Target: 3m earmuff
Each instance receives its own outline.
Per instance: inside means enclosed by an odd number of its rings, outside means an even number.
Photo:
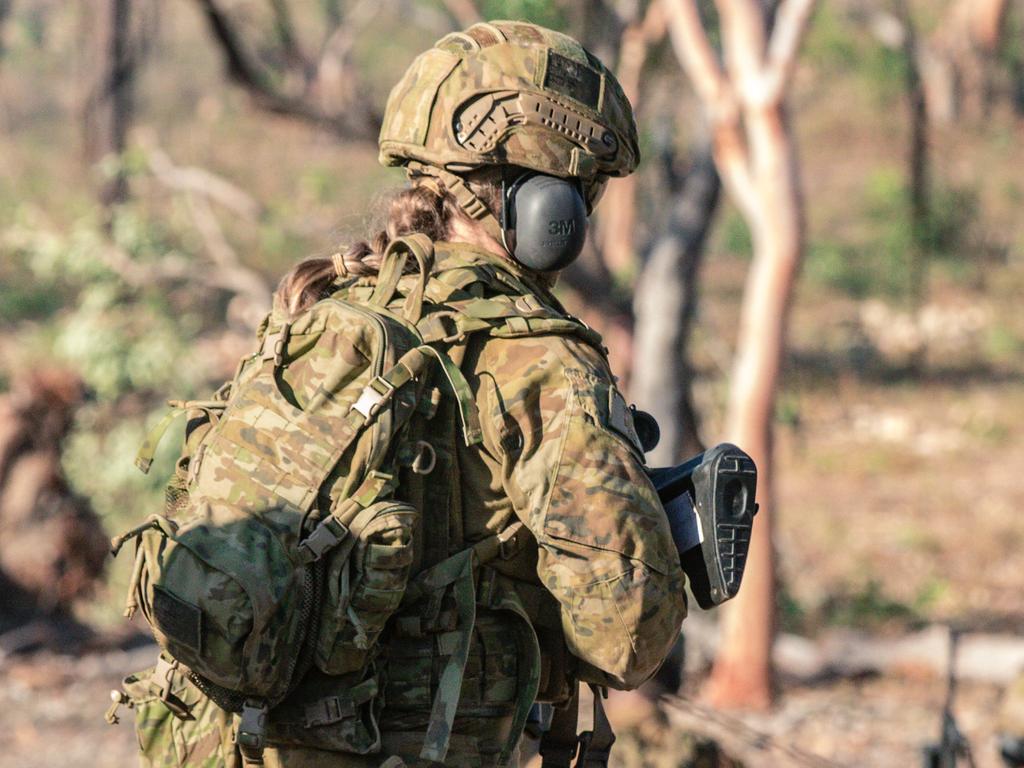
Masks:
[[[585,241],[587,225],[587,206],[580,182],[575,179],[565,179],[534,172],[525,172],[514,178],[503,178],[502,187],[503,200],[501,221],[504,245],[516,261],[533,270],[544,272],[563,269],[580,255]]]

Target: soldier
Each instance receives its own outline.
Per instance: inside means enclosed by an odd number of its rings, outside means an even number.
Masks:
[[[373,282],[388,242],[409,233],[423,233],[434,243],[434,274],[425,296],[438,304],[454,289],[485,301],[477,306],[482,326],[503,297],[513,296],[521,316],[509,318],[500,335],[450,328],[448,353],[464,373],[480,416],[483,440],[475,446],[431,434],[430,476],[404,474],[397,494],[420,509],[413,574],[501,533],[500,553],[475,572],[475,615],[470,652],[461,680],[448,678],[445,665],[461,606],[404,602],[381,637],[382,751],[363,756],[272,738],[262,757],[267,766],[501,766],[514,764],[527,713],[534,702],[549,702],[571,713],[571,725],[555,725],[544,765],[567,766],[576,747],[574,703],[579,681],[625,690],[638,686],[655,672],[671,648],[686,612],[684,581],[662,505],[643,469],[643,449],[597,336],[568,316],[551,291],[556,276],[582,249],[587,220],[609,177],[632,173],[639,159],[632,109],[613,75],[573,38],[531,24],[498,21],[448,35],[416,59],[390,95],[380,135],[380,161],[407,169],[410,185],[389,202],[385,230],[331,258],[302,261],[283,279],[276,298],[280,310],[295,316],[329,293],[339,279]],[[229,720],[188,684],[177,693],[192,708],[191,717],[166,744],[162,765],[236,765],[239,759],[230,747]],[[292,694],[284,707],[309,713],[314,689],[322,696],[332,680],[314,672],[315,679]],[[600,721],[591,740],[588,767],[608,761]],[[457,420],[453,403],[440,399],[431,424]],[[452,732],[437,733],[437,709],[456,708]]]

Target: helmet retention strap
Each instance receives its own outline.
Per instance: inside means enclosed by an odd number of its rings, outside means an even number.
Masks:
[[[499,242],[503,242],[503,234],[501,224],[487,206],[472,190],[463,178],[442,168],[413,161],[407,165],[410,178],[421,177],[429,177],[422,182],[440,194],[440,189],[435,179],[443,184],[446,190],[453,196],[460,207],[470,218],[481,223],[487,232]]]

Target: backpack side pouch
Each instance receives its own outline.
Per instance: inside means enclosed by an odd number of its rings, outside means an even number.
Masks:
[[[386,623],[398,608],[405,591],[413,558],[412,538],[416,509],[407,503],[388,500],[371,505],[353,521],[351,547],[339,547],[328,556],[326,571],[326,591],[315,657],[316,666],[326,674],[341,675],[362,669],[371,661],[376,642]]]
[[[275,701],[284,695],[297,665],[304,627],[311,613],[312,569],[294,564],[274,527],[273,511],[252,516],[225,502],[206,500],[192,503],[192,517],[182,526],[158,516],[140,537],[136,568],[138,575],[136,599],[161,646],[203,678],[223,688]],[[287,510],[284,517],[294,517],[296,510]]]

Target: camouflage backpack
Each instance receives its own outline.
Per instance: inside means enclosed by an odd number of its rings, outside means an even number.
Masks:
[[[395,241],[386,252],[376,284],[365,303],[329,297],[291,320],[271,314],[261,331],[261,349],[241,362],[233,380],[210,401],[176,404],[189,416],[185,451],[168,486],[166,511],[114,540],[115,553],[131,537],[138,542],[126,614],[141,611],[165,653],[156,671],[183,665],[190,681],[226,711],[241,713],[235,734],[240,750],[258,755],[264,744],[267,712],[281,702],[312,667],[328,675],[349,675],[352,691],[365,681],[361,705],[377,693],[367,669],[375,654],[375,640],[403,597],[411,563],[414,507],[393,498],[400,465],[430,471],[429,444],[411,445],[405,438],[431,364],[437,364],[459,405],[464,436],[469,444],[481,438],[465,378],[445,354],[424,342],[416,329],[433,255],[431,242],[420,234]],[[380,747],[374,718],[353,718],[353,732],[339,745],[349,751],[370,752]],[[398,314],[386,310],[410,256],[416,258],[418,275]],[[171,413],[145,442],[138,463],[145,472]],[[174,711],[173,685],[157,680],[166,705]]]
[[[469,385],[456,364],[475,335],[510,338],[567,333],[599,348],[600,337],[522,281],[510,265],[463,256],[460,248],[446,243],[436,257],[428,239],[415,235],[396,241],[386,252],[378,277],[344,281],[336,292],[289,322],[272,315],[260,332],[261,350],[242,361],[234,379],[209,401],[177,404],[188,416],[186,447],[167,489],[168,510],[115,541],[140,538],[128,611],[142,610],[164,651],[155,667],[127,678],[107,718],[115,721],[118,702],[134,706],[146,766],[233,766],[231,755],[200,762],[198,752],[228,749],[215,734],[233,730],[243,757],[256,759],[266,743],[366,754],[380,750],[378,720],[383,704],[377,637],[403,623],[423,624],[422,614],[453,604],[458,619],[449,633],[421,757],[440,763],[445,759],[474,632],[479,568],[518,549],[524,527],[519,521],[457,552],[438,544],[448,526],[423,493],[444,487],[457,498],[460,481],[449,460],[456,441],[478,443],[482,436]],[[535,638],[523,666],[534,670],[516,696],[516,714],[503,755],[511,755],[537,692],[540,653]],[[489,604],[527,616],[514,595],[498,590]],[[138,463],[146,469],[170,413],[143,446]],[[418,274],[402,274],[408,256],[417,258]]]

